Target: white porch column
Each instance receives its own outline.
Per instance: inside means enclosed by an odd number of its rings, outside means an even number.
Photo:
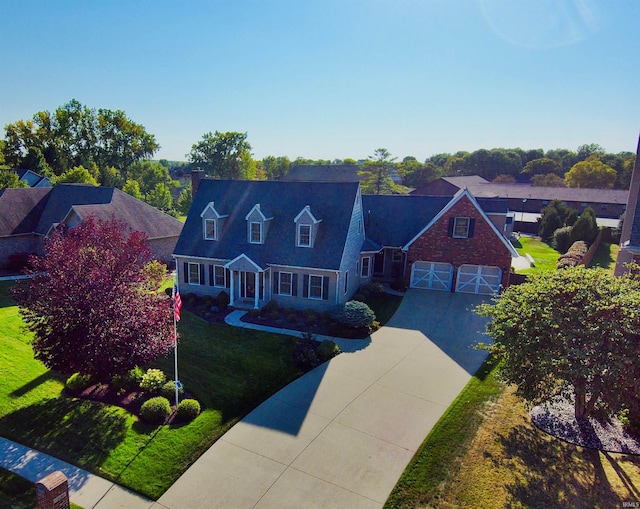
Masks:
[[[254,278],[255,276],[255,281],[256,283],[255,288],[254,305],[254,309],[259,309],[259,301],[260,287],[259,272],[256,272]]]
[[[235,298],[234,281],[235,277],[234,276],[235,271],[231,270],[230,271],[230,306],[234,306],[235,302]]]

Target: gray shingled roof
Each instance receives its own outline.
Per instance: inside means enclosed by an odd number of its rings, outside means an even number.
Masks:
[[[36,229],[40,218],[45,208],[51,188],[9,188],[0,191],[0,236],[16,235],[33,233]]]
[[[281,181],[293,181],[340,182],[357,182],[363,179],[358,173],[360,169],[358,165],[299,165],[291,168],[287,174],[282,177]]]
[[[235,181],[204,179],[201,182],[175,250],[175,255],[231,260],[243,253],[264,269],[270,264],[329,269],[339,269],[353,208],[358,190],[358,183],[294,182],[272,181]],[[312,214],[320,220],[318,233],[313,248],[295,248],[295,226],[294,219],[306,205],[310,206]],[[247,225],[246,216],[257,203],[272,216],[264,244],[250,244],[247,239]],[[227,215],[218,241],[204,240],[201,214],[210,202],[214,202],[214,207],[219,214]]]

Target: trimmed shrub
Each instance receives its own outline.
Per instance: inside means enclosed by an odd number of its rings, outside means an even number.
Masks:
[[[588,250],[586,243],[583,241],[578,241],[573,243],[566,253],[559,258],[556,266],[559,270],[567,267],[574,266],[578,265],[587,252]]]
[[[220,311],[225,311],[227,308],[230,302],[230,298],[229,294],[225,291],[224,290],[220,292],[219,292],[216,298],[217,304]]]
[[[166,379],[165,375],[162,371],[158,369],[150,368],[143,376],[140,384],[140,388],[147,392],[154,393],[160,391],[165,383]]]
[[[152,424],[159,424],[164,422],[171,412],[170,404],[167,398],[161,396],[157,396],[149,399],[142,404],[140,411],[141,418],[146,422]]]
[[[296,323],[298,319],[296,312],[287,314],[286,319],[288,323]]]
[[[591,245],[598,235],[599,229],[596,220],[595,213],[591,207],[587,207],[574,224],[571,231],[571,242],[584,241]]]
[[[372,283],[367,287],[372,295],[379,295],[383,293],[385,293],[384,287],[381,283],[376,281]]]
[[[313,313],[314,314],[309,314],[305,315],[304,320],[306,325],[312,326],[316,325],[318,321],[318,317],[317,314]]]
[[[337,344],[333,341],[329,340],[323,340],[317,350],[318,357],[323,361],[327,361],[342,352],[341,351]]]
[[[111,385],[116,391],[123,390],[131,390],[140,387],[140,384],[144,375],[144,371],[139,367],[135,367],[123,375],[117,375],[112,378]]]
[[[278,310],[271,310],[267,315],[269,319],[276,321],[280,318],[280,314]]]
[[[172,380],[167,382],[162,386],[161,391],[161,395],[171,401],[175,400],[175,382]],[[181,387],[178,391],[179,399],[184,393],[184,389]]]
[[[168,287],[163,291],[168,295],[166,296],[172,297],[173,295],[173,291],[172,287]]]
[[[262,313],[266,315],[268,315],[274,311],[278,311],[279,310],[279,306],[276,300],[272,299],[271,298],[261,309]]]
[[[571,244],[570,236],[571,236],[572,227],[568,226],[557,229],[554,233],[554,243],[557,250],[561,253],[566,253],[569,248]]]
[[[368,327],[373,324],[375,317],[374,312],[364,303],[357,301],[349,301],[343,305],[337,308],[332,313],[332,317],[340,323],[351,328],[357,328]]]
[[[295,347],[293,355],[294,362],[298,368],[307,371],[319,365],[323,362],[316,353],[318,346],[318,341],[312,339],[313,335],[309,333],[302,334],[302,339],[298,340]]]
[[[201,410],[200,404],[197,400],[193,399],[183,399],[178,405],[176,411],[176,416],[179,421],[184,422],[189,422],[195,419],[199,414]]]
[[[74,373],[66,380],[65,385],[66,389],[73,391],[82,391],[87,388],[93,385],[94,381],[92,376],[87,374]]]

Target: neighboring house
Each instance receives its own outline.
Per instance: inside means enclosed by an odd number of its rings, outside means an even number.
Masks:
[[[36,187],[40,188],[45,187],[52,187],[51,181],[46,177],[40,175],[28,169],[18,169],[14,170],[18,175],[20,181],[23,181],[27,183],[28,187]]]
[[[541,187],[528,184],[492,183],[477,175],[456,177],[443,177],[423,187],[413,191],[411,195],[431,195],[452,196],[461,189],[468,189],[475,198],[501,198],[507,200],[513,218],[520,223],[519,229],[523,230],[523,223],[531,223],[533,228],[532,232],[537,232],[537,221],[543,208],[553,199],[558,199],[581,214],[589,206],[594,210],[601,226],[616,227],[619,217],[624,213],[629,195],[629,191],[616,189],[598,189],[555,187]]]
[[[44,250],[44,239],[59,223],[74,226],[91,215],[101,219],[115,218],[125,222],[134,230],[142,231],[146,233],[155,258],[167,263],[172,263],[172,254],[183,226],[180,221],[123,192],[116,188],[98,187],[80,184],[63,184],[50,188],[13,188],[0,191],[0,266],[4,265],[10,255],[16,253],[33,253],[42,254]]]
[[[620,238],[620,250],[618,253],[615,270],[615,275],[621,275],[628,271],[627,264],[640,264],[640,160],[640,136],[639,138],[636,156],[632,174],[627,207]]]
[[[460,191],[454,198],[410,196],[361,196],[359,183],[246,181],[201,180],[199,175],[193,181],[194,201],[174,253],[181,292],[215,296],[223,290],[229,294],[232,306],[259,308],[273,298],[280,306],[324,310],[348,301],[358,288],[376,279],[404,278],[411,287],[494,294],[508,284],[511,258],[518,255],[496,224],[504,224],[507,203],[498,200],[487,201],[485,210],[468,191]]]

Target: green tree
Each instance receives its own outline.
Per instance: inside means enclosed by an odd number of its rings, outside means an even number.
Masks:
[[[409,158],[405,157],[402,162],[398,165],[398,172],[403,176],[403,185],[416,188],[423,186],[439,178],[441,170],[433,163],[429,162],[425,163],[421,163],[414,158]]]
[[[164,183],[158,183],[150,192],[146,194],[145,199],[146,203],[156,208],[165,211],[170,211],[173,207],[173,203],[170,190]]]
[[[63,173],[59,176],[52,179],[52,184],[56,185],[64,183],[76,183],[89,184],[94,186],[98,186],[98,183],[89,170],[82,166],[77,166]]]
[[[564,205],[559,199],[554,199],[547,206],[542,209],[539,227],[539,235],[545,242],[549,242],[553,237],[555,230],[565,226],[571,226],[577,221],[577,212],[573,209]]]
[[[517,385],[517,394],[535,404],[552,397],[560,390],[563,395],[575,398],[575,416],[581,419],[598,408],[611,415],[637,404],[640,387],[637,382],[640,377],[640,350],[637,346],[640,338],[640,284],[630,276],[615,277],[603,269],[587,269],[583,267],[572,267],[564,269],[535,274],[524,284],[509,287],[492,305],[487,304],[479,306],[479,313],[493,319],[486,328],[494,343],[486,348],[500,360],[500,372],[506,381]]]
[[[158,184],[162,183],[168,187],[172,187],[174,183],[169,174],[168,169],[164,166],[157,162],[147,160],[134,163],[130,168],[128,174],[128,179],[132,179],[138,181],[142,194],[145,195],[153,191]]]
[[[571,243],[582,240],[589,244],[593,243],[599,232],[599,228],[597,224],[595,213],[591,207],[587,207],[572,226],[570,236],[570,241]]]
[[[192,204],[192,192],[191,185],[189,185],[182,190],[177,201],[176,209],[179,213],[183,215],[187,215]]]
[[[122,110],[90,109],[74,99],[52,112],[44,111],[35,113],[31,120],[21,120],[5,125],[6,146],[4,151],[8,164],[17,167],[25,167],[36,171],[27,155],[30,150],[38,149],[55,175],[59,175],[76,166],[88,167],[93,162],[101,168],[112,166],[126,174],[128,167],[135,162],[151,157],[159,148],[154,136],[146,132],[145,128],[129,119]]]
[[[192,146],[191,150],[187,157],[192,167],[201,167],[207,175],[223,179],[246,179],[248,172],[247,163],[249,163],[251,146],[247,141],[247,133],[233,132],[223,132],[215,131],[215,133],[208,132],[204,134],[202,140]]]
[[[581,188],[612,188],[616,180],[616,171],[600,161],[597,156],[589,156],[586,160],[576,163],[564,177],[568,187]]]
[[[562,170],[560,163],[551,159],[543,157],[529,161],[523,168],[522,172],[534,175],[542,175],[553,174],[560,175]]]
[[[358,173],[365,178],[361,183],[363,193],[368,194],[392,194],[399,187],[394,184],[391,178],[391,171],[394,166],[393,162],[397,159],[392,157],[388,150],[384,148],[379,148],[375,150],[373,157],[369,155],[369,159],[362,165],[362,169]]]
[[[144,197],[140,189],[140,185],[139,185],[138,181],[132,179],[128,179],[125,184],[122,190],[126,193],[140,200]]]
[[[20,188],[27,187],[27,184],[19,179],[18,175],[15,171],[6,169],[0,169],[0,190],[8,188]]]
[[[564,179],[552,173],[544,175],[532,175],[531,182],[533,186],[542,187],[566,187],[566,183]]]
[[[291,166],[289,158],[285,156],[281,157],[276,157],[271,155],[262,159],[262,167],[266,180],[280,180],[283,176],[287,174]]]
[[[606,151],[600,145],[595,143],[587,144],[580,145],[577,149],[576,156],[578,161],[583,161],[595,155],[598,159],[606,153]]]

